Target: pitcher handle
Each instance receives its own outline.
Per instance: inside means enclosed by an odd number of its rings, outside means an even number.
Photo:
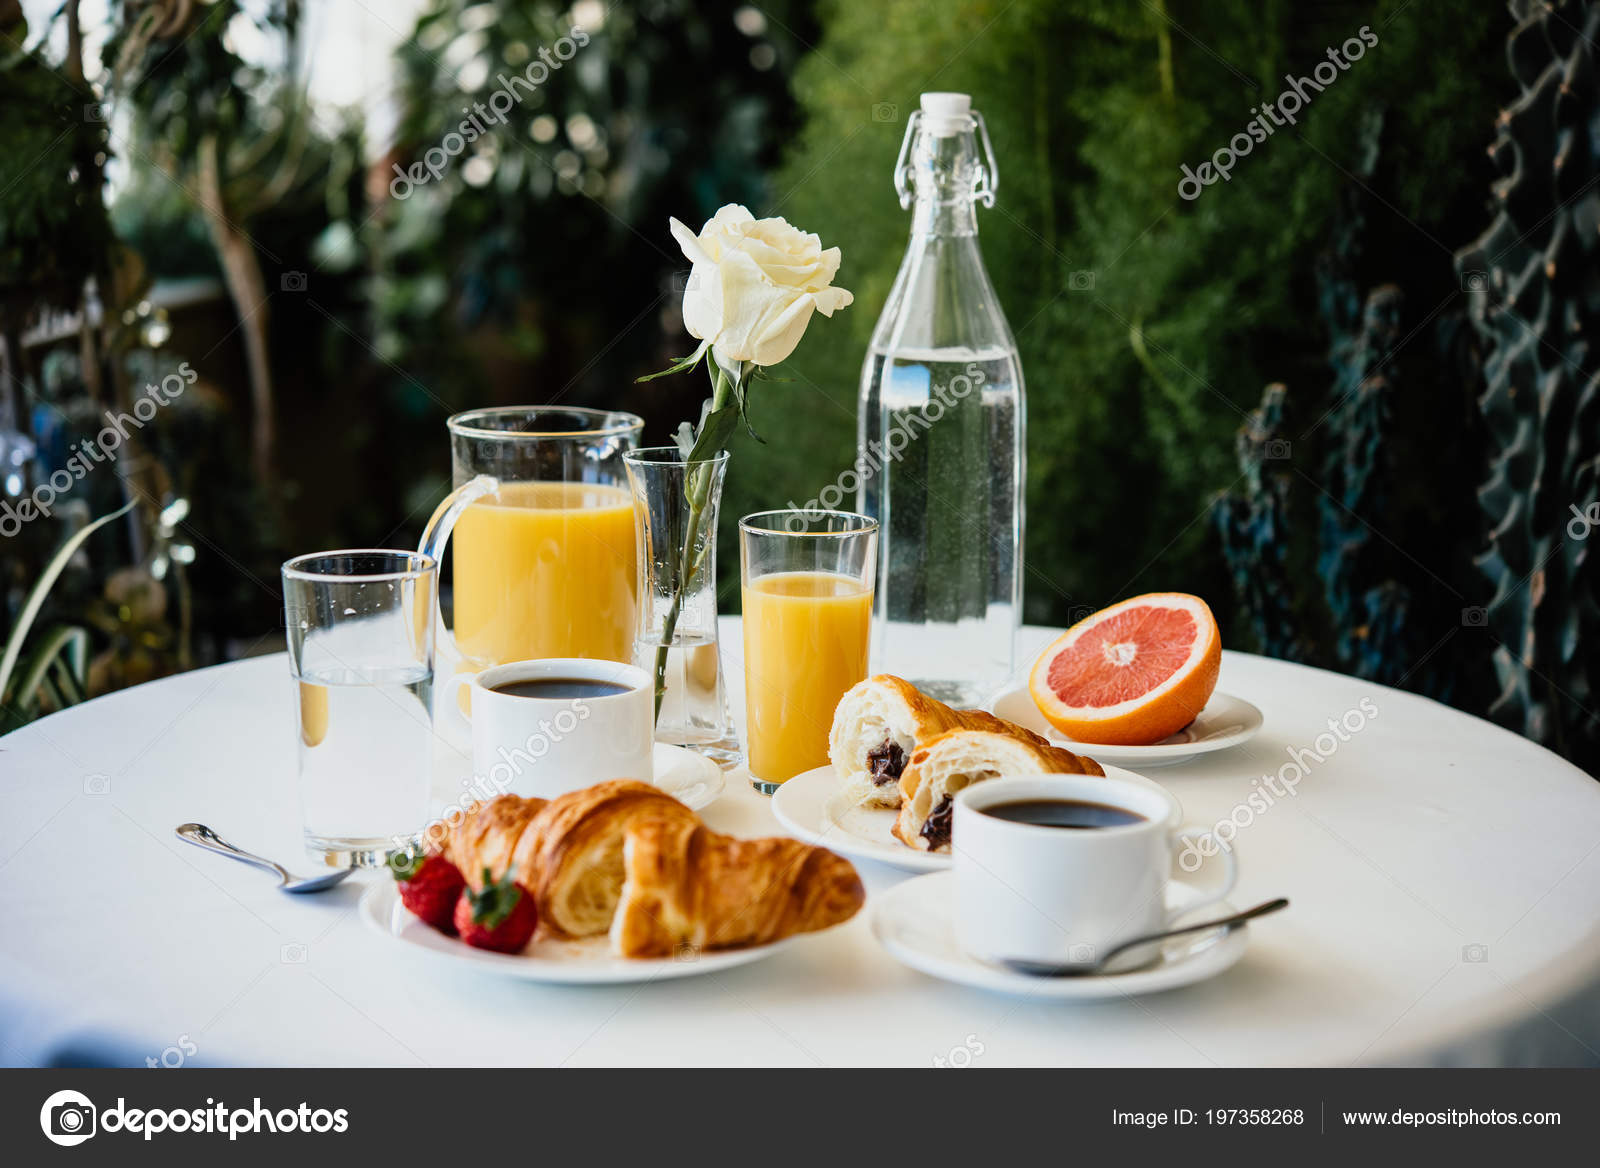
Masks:
[[[454,527],[462,512],[474,502],[499,490],[499,481],[492,476],[480,474],[455,489],[442,500],[428,522],[419,542],[419,552],[431,556],[439,566],[442,574],[443,554]],[[445,627],[439,600],[439,590],[435,588],[434,615],[436,634],[436,649],[447,646],[454,657],[459,660],[462,656],[451,631]]]

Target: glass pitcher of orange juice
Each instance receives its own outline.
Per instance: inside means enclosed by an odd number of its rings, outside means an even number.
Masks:
[[[637,445],[644,421],[630,413],[567,407],[506,407],[468,411],[449,418],[455,490],[429,526],[436,536],[448,537],[453,518],[454,640],[466,668],[478,669],[508,662],[551,657],[583,657],[628,662],[632,655],[636,610],[635,524],[632,494],[622,456]]]

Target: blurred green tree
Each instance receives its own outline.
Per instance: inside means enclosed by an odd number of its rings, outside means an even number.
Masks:
[[[447,450],[438,408],[563,401],[635,410],[648,420],[647,440],[665,442],[678,421],[697,411],[703,382],[635,386],[634,379],[684,353],[676,274],[687,269],[666,224],[730,201],[760,202],[766,174],[796,124],[786,79],[812,30],[803,2],[750,6],[722,0],[568,5],[547,0],[435,0],[400,49],[402,116],[398,137],[379,174],[386,198],[361,235],[373,255],[372,300],[376,349],[395,371],[390,383],[395,407],[428,427],[430,479],[420,487],[435,500]]]
[[[1481,159],[1495,99],[1477,79],[1500,55],[1494,6],[1466,6],[1443,21],[1431,7],[1398,0],[1268,0],[1264,2],[1059,0],[885,0],[872,6],[829,0],[820,6],[824,35],[795,75],[806,128],[773,181],[764,209],[804,224],[844,250],[839,282],[858,294],[843,326],[825,329],[790,362],[790,400],[758,403],[755,422],[785,412],[784,442],[738,447],[728,486],[729,512],[814,496],[853,456],[856,385],[868,338],[904,250],[908,219],[896,201],[890,176],[906,117],[926,89],[969,91],[988,122],[1002,172],[998,204],[979,218],[984,257],[1017,336],[1029,392],[1026,619],[1048,623],[1139,590],[1180,589],[1207,595],[1227,625],[1234,605],[1208,516],[1215,496],[1240,480],[1232,442],[1267,381],[1287,381],[1295,435],[1312,429],[1326,403],[1331,326],[1320,318],[1316,267],[1362,151],[1363,114],[1383,110],[1385,146],[1369,236],[1356,278],[1362,288],[1387,278],[1406,284],[1421,317],[1456,286],[1448,247],[1474,230],[1488,173]],[[1286,87],[1285,74],[1305,75],[1365,24],[1379,42],[1312,101],[1295,126],[1280,128],[1192,201],[1179,196],[1180,165],[1205,162]],[[1315,474],[1317,433],[1310,432],[1295,464]],[[1307,566],[1305,593],[1315,605],[1315,573]]]

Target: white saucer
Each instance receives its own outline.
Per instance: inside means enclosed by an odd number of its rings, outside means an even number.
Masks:
[[[714,802],[724,790],[725,782],[722,770],[714,761],[684,747],[661,743],[655,743],[653,757],[654,785],[673,796],[693,810],[699,811]]]
[[[1247,924],[1225,932],[1175,938],[1164,946],[1158,963],[1132,972],[1087,977],[1055,978],[1026,975],[970,957],[958,947],[951,918],[955,873],[944,872],[906,880],[872,897],[871,926],[875,937],[894,958],[910,968],[938,978],[996,992],[1041,999],[1084,1001],[1123,998],[1175,988],[1210,978],[1234,965],[1245,952]],[[1181,904],[1195,894],[1180,885],[1169,885],[1169,905]],[[1200,911],[1221,918],[1235,911],[1227,902],[1215,902]]]
[[[1263,725],[1263,715],[1256,706],[1240,698],[1215,691],[1199,716],[1188,727],[1167,738],[1151,745],[1107,745],[1078,742],[1051,726],[1035,704],[1025,682],[1006,688],[984,707],[995,714],[1044,736],[1051,742],[1104,763],[1113,762],[1146,768],[1178,765],[1203,754],[1227,749],[1253,738]]]
[[[854,859],[872,860],[913,872],[938,872],[950,868],[952,858],[947,854],[923,852],[902,843],[891,834],[898,811],[855,805],[843,794],[838,776],[831,766],[823,766],[789,779],[772,795],[772,810],[779,821],[793,836]],[[1114,766],[1104,766],[1107,776],[1157,786],[1152,780]]]
[[[782,948],[790,939],[761,947],[713,952],[686,951],[677,958],[629,959],[612,954],[607,936],[568,941],[548,939],[535,941],[521,954],[505,954],[474,948],[423,923],[403,907],[392,879],[382,875],[366,889],[359,903],[359,916],[372,928],[413,951],[457,966],[534,982],[566,984],[616,984],[664,980],[704,975],[761,960]]]

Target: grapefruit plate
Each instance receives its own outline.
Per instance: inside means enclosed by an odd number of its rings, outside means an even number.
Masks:
[[[1069,738],[1044,719],[1023,680],[995,694],[984,708],[1000,717],[1038,733],[1052,743],[1107,764],[1141,770],[1179,766],[1204,755],[1233,748],[1254,738],[1265,722],[1260,708],[1245,700],[1217,689],[1199,717],[1183,729],[1153,745],[1126,745],[1086,744]]]

